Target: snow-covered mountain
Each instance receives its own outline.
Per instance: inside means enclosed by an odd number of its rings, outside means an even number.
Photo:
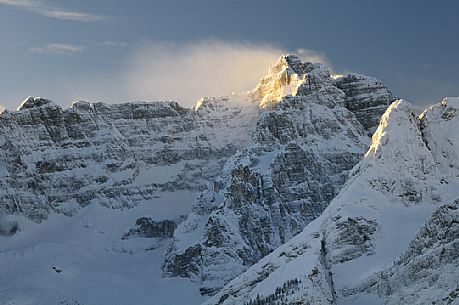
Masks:
[[[212,294],[219,290],[223,285],[300,232],[311,221],[318,217],[329,203],[337,194],[346,180],[349,170],[360,161],[369,144],[368,130],[375,128],[373,117],[376,109],[384,110],[393,98],[389,91],[381,86],[381,82],[362,76],[350,76],[332,77],[327,69],[321,64],[303,63],[297,57],[287,56],[280,59],[270,72],[251,93],[260,100],[261,114],[249,145],[230,158],[223,171],[210,190],[201,194],[187,219],[177,229],[163,268],[166,276],[186,276],[202,284],[202,294]],[[355,110],[363,120],[364,126],[357,120],[355,114],[347,108]],[[337,84],[346,89],[342,91]]]
[[[342,190],[319,217],[308,225],[304,231],[263,259],[227,285],[205,304],[458,304],[457,280],[459,276],[459,224],[458,220],[459,170],[457,159],[459,152],[459,138],[456,131],[459,126],[459,98],[450,98],[429,108],[418,117],[410,104],[400,100],[394,102],[383,116],[365,158],[355,167]]]
[[[0,304],[86,305],[157,304],[386,304],[455,304],[458,300],[458,243],[459,153],[458,120],[459,99],[449,98],[417,115],[410,104],[396,99],[379,80],[357,74],[333,75],[322,64],[303,62],[296,56],[287,55],[281,57],[252,91],[225,97],[205,97],[189,110],[174,102],[140,102],[117,104],[77,102],[66,110],[43,98],[27,98],[17,110],[0,113]]]
[[[164,193],[182,191],[195,193],[206,188],[207,183],[215,178],[228,158],[241,148],[248,144],[258,116],[257,105],[249,101],[239,101],[244,97],[232,96],[227,98],[201,100],[194,109],[186,109],[174,102],[132,103],[113,105],[99,103],[75,102],[70,109],[63,109],[49,100],[29,97],[13,112],[6,111],[0,115],[0,212],[8,214],[22,214],[37,222],[44,221],[51,211],[72,215],[82,207],[98,203],[109,208],[132,207],[142,202],[148,202]]]
[[[258,105],[245,94],[218,98],[203,98],[191,109],[183,108],[174,102],[132,103],[113,105],[98,103],[75,102],[70,109],[64,109],[43,98],[27,98],[15,112],[5,112],[0,115],[0,250],[0,304],[86,305],[91,304],[151,304],[152,299],[161,304],[197,304],[203,301],[198,288],[187,279],[162,279],[161,274],[161,262],[173,231],[188,213],[198,193],[217,177],[227,159],[239,149],[248,144],[259,114]]]

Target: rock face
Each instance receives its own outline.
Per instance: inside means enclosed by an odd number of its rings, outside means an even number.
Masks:
[[[354,113],[356,117],[368,132],[370,136],[374,133],[381,117],[388,107],[395,99],[392,94],[384,85],[381,81],[373,78],[356,74],[348,74],[335,77],[334,84],[346,94],[345,103],[346,103],[346,107]]]
[[[455,157],[459,152],[459,139],[453,131],[459,127],[459,117],[455,114],[459,108],[459,99],[449,98],[442,103],[431,107],[418,117],[409,103],[401,101],[394,102],[383,116],[365,158],[352,170],[349,180],[323,213],[300,233],[233,280],[205,304],[424,304],[456,304],[458,299],[457,282],[458,261],[457,256],[458,227],[457,216],[457,199],[459,195],[459,169]]]
[[[360,161],[369,143],[367,132],[376,125],[373,109],[387,105],[392,97],[379,81],[360,76],[347,76],[339,81],[331,76],[327,69],[320,64],[302,63],[296,56],[284,56],[271,68],[270,72],[250,94],[260,101],[260,107],[263,111],[259,119],[250,145],[229,159],[220,177],[216,180],[212,189],[202,193],[187,220],[178,227],[163,266],[166,276],[188,276],[202,285],[201,293],[212,294],[219,290],[223,285],[300,232],[310,222],[320,215],[330,202],[338,193],[345,182],[350,169]],[[372,223],[365,223],[361,226],[369,226],[375,229]],[[354,78],[360,80],[353,82],[346,81]],[[352,111],[359,115],[359,121]],[[346,89],[342,91],[337,84]]]
[[[10,221],[3,219],[0,218],[0,236],[7,237],[13,236],[15,234],[20,230],[19,225],[16,221]]]
[[[28,97],[15,112],[5,112],[0,115],[0,214],[22,214],[37,222],[44,220],[51,211],[72,215],[80,208],[95,203],[112,208],[131,207],[140,202],[146,202],[163,192],[183,190],[199,191],[205,189],[206,183],[216,177],[226,160],[240,148],[248,143],[258,115],[257,105],[250,102],[237,102],[235,97],[215,99],[203,99],[195,109],[186,109],[174,102],[132,103],[113,105],[99,103],[75,102],[70,109],[63,109],[46,99]]]
[[[123,235],[122,239],[129,239],[133,237],[152,238],[161,238],[163,239],[172,238],[174,231],[177,227],[185,218],[184,216],[177,219],[169,220],[170,219],[156,221],[151,219],[150,217],[142,217],[136,220],[135,226]]]

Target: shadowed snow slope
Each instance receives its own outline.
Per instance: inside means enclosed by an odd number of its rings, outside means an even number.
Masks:
[[[349,179],[339,194],[322,214],[294,238],[261,260],[247,271],[233,280],[205,304],[416,304],[423,304],[431,300],[443,305],[448,301],[457,302],[457,276],[459,268],[457,257],[457,202],[452,201],[459,196],[459,170],[456,157],[459,152],[458,138],[455,132],[459,127],[459,99],[450,98],[428,109],[418,118],[409,104],[402,101],[395,101],[383,116],[366,156],[352,171]],[[434,259],[435,253],[443,255]],[[440,275],[441,270],[448,271]]]

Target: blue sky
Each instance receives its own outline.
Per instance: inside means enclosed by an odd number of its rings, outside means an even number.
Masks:
[[[459,96],[459,24],[457,20],[459,1],[411,1],[335,0],[308,1],[170,0],[165,1],[147,0],[90,0],[68,1],[38,0],[0,0],[0,103],[11,109],[16,108],[20,101],[28,95],[49,97],[59,104],[66,105],[77,99],[99,100],[114,102],[142,99],[148,100],[174,98],[188,105],[202,95],[227,94],[231,91],[249,89],[264,72],[271,61],[283,52],[305,49],[306,55],[318,56],[330,63],[335,71],[363,73],[382,79],[396,95],[416,104],[422,105],[439,101],[445,96]]]

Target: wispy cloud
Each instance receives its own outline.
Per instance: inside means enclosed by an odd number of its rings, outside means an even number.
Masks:
[[[212,96],[227,95],[233,92],[242,92],[253,88],[267,72],[270,65],[274,63],[284,51],[276,46],[250,43],[210,40],[191,43],[186,45],[169,43],[147,42],[135,50],[128,60],[125,70],[121,73],[125,79],[125,94],[132,98],[142,100],[157,100],[172,99],[189,106],[203,96]]]
[[[302,58],[304,62],[305,61],[316,62],[324,64],[331,72],[334,72],[333,66],[331,64],[329,60],[323,52],[316,52],[318,51],[302,48],[300,48],[296,50],[295,54]]]
[[[106,47],[124,47],[128,46],[128,43],[124,42],[112,41],[103,41],[101,44],[101,46]]]
[[[287,51],[279,46],[261,43],[237,42],[214,40],[207,40],[184,45],[167,43],[147,42],[132,54],[125,70],[122,74],[125,79],[125,92],[128,97],[143,100],[151,100],[174,99],[188,106],[192,104],[202,96],[212,96],[227,95],[233,92],[243,92],[254,88],[261,78],[267,74],[270,66],[275,63],[280,56]],[[306,49],[302,49],[299,55],[305,60],[317,62],[326,62],[325,56]]]
[[[422,69],[428,69],[432,67],[433,65],[429,63],[427,63],[420,65],[419,68]]]
[[[59,54],[74,54],[90,48],[123,48],[128,46],[129,44],[125,42],[109,41],[105,41],[98,43],[93,43],[86,46],[82,45],[78,45],[70,43],[51,43],[40,46],[31,47],[28,51],[36,53]]]
[[[101,71],[95,73],[90,68],[86,74],[55,75],[45,80],[34,80],[26,90],[22,85],[20,94],[8,99],[12,101],[21,99],[25,91],[27,95],[45,96],[64,106],[74,100],[103,101],[110,103],[132,101],[174,100],[185,106],[191,106],[203,96],[216,96],[229,95],[233,92],[240,93],[253,89],[269,71],[269,66],[275,63],[281,55],[289,52],[278,45],[215,40],[206,40],[181,44],[163,42],[145,41],[137,43],[127,43],[126,49],[115,68],[111,69],[107,72]],[[70,54],[82,51],[89,51],[89,48],[117,48],[125,43],[116,43],[102,40],[101,42],[77,46],[66,44],[52,44],[34,48],[34,52]],[[305,60],[327,62],[323,54],[304,49],[295,51]]]
[[[42,2],[37,0],[0,0],[0,5],[5,5],[12,6],[32,12],[43,16],[57,19],[66,20],[85,22],[89,22],[105,20],[107,19],[107,17],[101,16],[79,11],[75,11],[58,8],[56,7],[48,6]]]
[[[86,48],[83,46],[75,45],[68,43],[52,43],[42,46],[38,47],[34,47],[29,50],[32,52],[40,53],[57,54],[72,54],[80,52],[84,50]]]

